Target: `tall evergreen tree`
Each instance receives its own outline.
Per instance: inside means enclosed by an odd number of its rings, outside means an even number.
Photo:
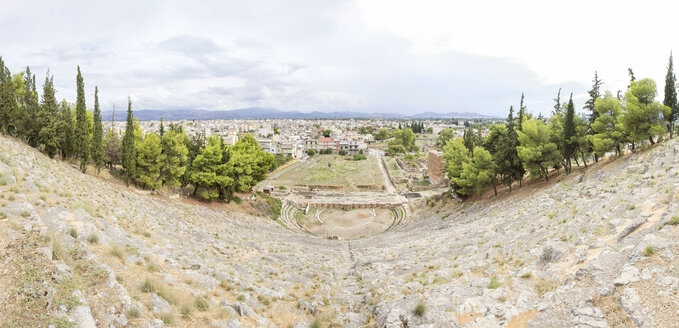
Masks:
[[[73,114],[70,104],[65,99],[60,103],[59,118],[57,125],[60,154],[62,159],[68,158],[75,155],[75,138],[74,134],[75,126]]]
[[[526,120],[525,113],[526,108],[524,105],[524,93],[522,93],[521,98],[519,111],[518,115],[518,119],[517,126],[519,131],[522,131],[523,128],[522,127],[523,122]]]
[[[103,164],[104,154],[103,134],[103,130],[101,114],[99,103],[98,94],[98,88],[99,87],[95,86],[94,100],[93,123],[93,131],[92,136],[91,151],[92,159],[95,165],[98,174]]]
[[[12,76],[8,68],[5,67],[2,57],[0,57],[0,132],[6,134],[12,132],[16,133],[17,122],[18,118],[18,108],[16,100],[16,93],[12,79]]]
[[[567,172],[570,172],[571,168],[571,159],[577,155],[576,150],[577,143],[576,145],[574,138],[576,136],[575,113],[574,107],[572,99],[572,93],[571,93],[563,123],[562,154],[565,161],[565,167]]]
[[[79,66],[77,67],[77,86],[76,93],[77,91],[76,104],[76,119],[75,138],[77,155],[80,161],[80,169],[83,173],[86,172],[87,165],[89,158],[89,131],[87,113],[85,99],[84,83]]]
[[[162,138],[164,134],[164,128],[162,115],[160,119],[159,136]]]
[[[630,82],[632,82],[636,81],[635,75],[634,74],[632,68],[628,68],[628,74],[630,78]],[[628,86],[628,89],[630,86],[632,85]]]
[[[38,147],[39,136],[40,127],[38,117],[39,108],[38,96],[35,83],[35,77],[31,72],[30,67],[27,67],[23,77],[22,89],[19,94],[21,103],[19,121],[20,119],[20,129],[19,133],[23,140],[33,147]]]
[[[598,78],[598,74],[595,70],[595,76],[594,74],[592,89],[588,91],[589,97],[585,104],[584,109],[588,110],[589,112],[588,116],[590,124],[594,122],[598,116],[598,112],[595,109],[595,104],[597,99],[601,96],[600,89],[602,82],[603,81]]]
[[[44,83],[43,88],[42,100],[38,117],[40,128],[38,135],[39,139],[39,143],[43,148],[45,152],[50,158],[54,158],[58,151],[59,147],[59,141],[57,123],[57,119],[59,114],[59,110],[56,98],[53,82],[53,76],[49,76],[49,71]]]
[[[126,178],[126,182],[129,186],[129,179],[135,176],[136,168],[135,136],[135,127],[132,110],[131,104],[131,100],[132,99],[128,98],[128,106],[126,126],[125,132],[122,143],[122,153],[121,160],[123,168],[127,176]]]
[[[525,169],[518,155],[517,148],[519,144],[518,137],[515,126],[515,121],[513,115],[514,111],[511,105],[506,124],[507,128],[507,134],[508,142],[507,147],[504,151],[508,153],[504,156],[509,162],[507,165],[508,170],[506,173],[510,180],[504,182],[508,183],[510,190],[512,181],[519,181],[521,186],[523,177],[525,174]]]
[[[679,105],[677,101],[677,92],[676,77],[673,71],[673,57],[671,52],[669,59],[669,63],[665,81],[664,97],[663,104],[671,109],[670,115],[665,117],[668,123],[668,129],[670,134],[670,138],[674,137],[673,136],[673,127],[674,123],[679,115]]]
[[[552,115],[557,115],[560,113],[561,109],[560,96],[561,88],[559,88],[557,95],[557,97],[553,99],[555,102],[554,110],[552,113]]]

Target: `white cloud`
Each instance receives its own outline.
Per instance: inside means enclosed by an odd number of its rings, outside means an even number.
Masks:
[[[632,7],[624,3],[609,1],[563,3],[487,1],[482,2],[378,0],[221,2],[151,1],[85,2],[72,0],[28,2],[8,0],[0,13],[0,29],[12,32],[0,34],[1,55],[14,73],[29,65],[41,80],[48,67],[54,75],[59,97],[74,98],[76,64],[81,66],[91,103],[94,84],[99,86],[103,108],[125,107],[128,94],[132,96],[135,108],[186,108],[231,109],[255,106],[291,110],[348,110],[413,113],[427,111],[473,111],[504,116],[510,104],[517,105],[522,91],[526,93],[529,110],[548,112],[558,88],[563,87],[562,95],[572,92],[581,107],[594,71],[598,70],[607,88],[614,90],[627,86],[627,67],[633,67],[637,77],[652,77],[662,86],[668,52],[673,45],[672,14],[676,5],[648,2]]]

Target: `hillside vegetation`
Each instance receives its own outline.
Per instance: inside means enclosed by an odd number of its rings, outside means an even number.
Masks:
[[[14,139],[0,137],[0,157],[0,326],[113,326],[306,327],[315,323],[322,327],[502,327],[636,327],[669,327],[678,321],[679,261],[678,254],[679,145],[674,139],[647,150],[571,174],[568,179],[529,193],[513,193],[496,200],[460,204],[448,198],[416,203],[415,220],[403,229],[353,241],[329,240],[293,232],[271,220],[229,211],[219,211],[125,188],[79,172],[78,168],[50,158]]]

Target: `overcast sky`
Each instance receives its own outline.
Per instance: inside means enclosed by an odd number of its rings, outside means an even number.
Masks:
[[[510,105],[517,106],[523,91],[529,111],[549,113],[559,87],[564,99],[572,91],[577,107],[582,108],[595,70],[613,93],[628,86],[627,67],[632,67],[637,78],[650,77],[657,82],[661,100],[669,51],[679,49],[677,18],[679,6],[669,1],[443,1],[428,0],[242,1],[43,1],[3,0],[0,16],[0,54],[14,74],[30,65],[41,86],[48,68],[54,75],[59,98],[75,99],[76,65],[82,66],[89,107],[92,103],[94,86],[98,85],[103,110],[125,107],[127,95],[132,96],[134,109],[232,109],[255,107],[305,111],[347,111],[403,113],[469,111],[505,117]]]

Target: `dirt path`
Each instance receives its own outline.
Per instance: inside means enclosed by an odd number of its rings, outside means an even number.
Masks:
[[[384,182],[385,187],[385,191],[389,194],[393,194],[397,192],[389,177],[384,166],[384,162],[382,161],[381,157],[375,157],[375,161],[376,159],[378,161],[378,165],[382,174]]]

